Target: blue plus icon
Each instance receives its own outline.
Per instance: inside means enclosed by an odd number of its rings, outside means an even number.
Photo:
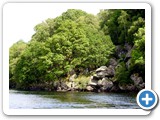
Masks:
[[[146,93],[146,97],[141,99],[143,100],[141,101],[145,101],[145,104],[148,105],[149,105],[149,101],[153,101],[153,98],[151,98],[150,99],[149,94]]]
[[[157,95],[154,91],[150,90],[144,90],[146,89],[142,90],[138,93],[137,98],[137,102],[139,106],[143,109],[148,110],[152,109],[154,106],[155,108],[155,106],[157,103]]]

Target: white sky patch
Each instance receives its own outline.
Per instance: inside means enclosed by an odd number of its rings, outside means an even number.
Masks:
[[[44,21],[49,18],[54,18],[60,15],[68,9],[71,9],[75,7],[73,6],[67,6],[62,4],[50,3],[9,3],[3,6],[3,40],[7,41],[9,47],[11,47],[13,43],[14,43],[20,40],[27,42],[30,40],[31,40],[32,35],[35,33],[34,28],[36,25]],[[82,7],[78,7],[78,9],[79,9],[95,15],[101,10],[97,8],[89,8],[88,6],[84,6]]]

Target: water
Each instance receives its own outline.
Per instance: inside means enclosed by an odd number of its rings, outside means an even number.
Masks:
[[[53,109],[58,108],[62,109],[81,108],[92,108],[117,109],[139,109],[139,108],[136,102],[136,98],[135,95],[118,93],[102,93],[82,92],[39,92],[35,91],[37,92],[24,91],[10,90],[9,99],[9,105],[10,109]]]

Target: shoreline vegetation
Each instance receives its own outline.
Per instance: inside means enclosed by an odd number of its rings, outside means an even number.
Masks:
[[[103,92],[137,92],[145,88],[145,9],[125,9],[101,10],[96,16],[87,13],[81,10],[74,9],[70,9],[53,19],[50,18],[34,27],[35,33],[27,44],[21,40],[11,46],[9,50],[9,88],[12,89],[36,91],[80,91]]]

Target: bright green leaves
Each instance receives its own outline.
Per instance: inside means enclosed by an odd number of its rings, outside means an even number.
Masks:
[[[145,26],[145,22],[144,18],[140,17],[136,20],[134,21],[133,21],[129,29],[128,30],[128,34],[130,42],[132,41],[132,44],[134,40],[136,36],[135,37],[136,31],[137,33],[139,28],[144,28]]]
[[[54,83],[54,81],[59,80],[65,79],[68,75],[70,71],[83,71],[87,69],[91,70],[95,69],[100,66],[107,64],[108,60],[110,56],[113,52],[115,48],[109,36],[104,34],[102,30],[100,30],[99,21],[98,17],[87,13],[81,10],[70,9],[62,14],[62,15],[54,19],[48,19],[40,24],[36,25],[34,29],[35,29],[35,33],[23,52],[19,55],[18,59],[13,60],[12,54],[10,51],[12,61],[10,65],[15,64],[14,70],[10,69],[14,72],[11,72],[14,78],[17,83],[17,88],[29,89],[31,85],[32,87],[36,84],[49,84],[50,82]],[[17,56],[15,51],[13,51],[14,55]]]
[[[54,54],[60,56],[58,55],[64,56],[60,58],[64,58],[63,62],[57,62],[62,66],[63,66],[64,71],[69,72],[68,70],[75,69],[79,69],[78,67],[85,69],[90,67],[92,68],[96,68],[94,67],[99,66],[108,62],[108,58],[107,58],[112,52],[114,48],[114,47],[109,37],[104,36],[103,32],[98,29],[98,20],[95,16],[88,14],[90,15],[81,16],[79,17],[75,20],[70,19],[70,17],[63,21],[58,23],[59,25],[55,31],[55,34],[46,41],[47,46],[49,47]],[[55,21],[60,21],[57,17]],[[59,17],[61,18],[62,17],[63,19],[63,15]],[[64,67],[66,66],[72,66],[70,67]],[[57,60],[53,61],[56,62],[56,61]],[[68,13],[63,13],[66,14]]]
[[[135,38],[134,44],[135,43],[134,45],[135,47],[133,51],[132,52],[132,60],[133,64],[144,65],[145,63],[145,28],[139,28],[137,33],[134,34]]]
[[[78,18],[82,16],[86,16],[87,14],[87,13],[81,10],[70,9],[65,12],[61,14],[63,15],[58,18],[61,18],[63,20],[70,20],[74,21],[78,19]]]
[[[14,75],[15,75],[16,80],[18,84],[19,89],[20,88],[22,87],[27,89],[27,87],[31,84],[35,83],[44,82],[43,80],[49,81],[47,80],[53,80],[51,79],[52,78],[48,79],[45,77],[49,75],[47,74],[52,74],[48,71],[51,71],[52,63],[53,54],[51,53],[49,48],[46,48],[44,43],[39,42],[35,41],[33,41],[29,43],[27,47],[23,53],[24,54],[21,54],[20,58],[17,63]]]
[[[45,41],[50,35],[49,28],[48,24],[46,22],[42,22],[44,23],[39,24],[36,26],[35,26],[34,30],[35,28],[36,33],[33,35],[32,40],[35,40],[41,42]]]
[[[18,60],[20,56],[23,52],[25,49],[27,45],[26,43],[25,43],[21,40],[16,43],[11,46],[13,47],[10,47],[9,52],[10,53],[9,56],[9,60],[10,74],[10,79],[13,75],[13,73],[16,66]]]
[[[145,28],[139,28],[137,33],[133,34],[135,35],[135,45],[137,48],[138,49],[142,51],[146,50],[145,49]]]

